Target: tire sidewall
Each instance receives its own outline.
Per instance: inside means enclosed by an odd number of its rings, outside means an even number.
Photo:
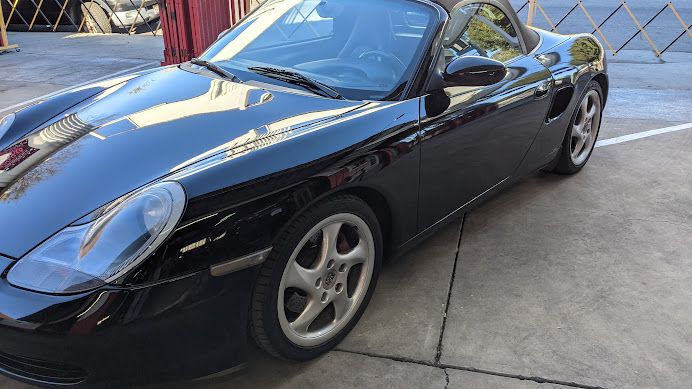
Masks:
[[[587,85],[577,101],[577,104],[572,114],[562,143],[560,157],[557,165],[555,171],[559,173],[573,174],[582,169],[587,163],[592,155],[600,133],[600,129],[602,122],[603,110],[604,106],[603,93],[601,86],[597,81],[591,80]],[[571,146],[570,144],[573,124],[578,114],[580,105],[584,98],[591,90],[594,90],[598,93],[601,105],[599,112],[598,128],[596,128],[595,139],[585,160],[580,165],[575,165],[571,156]]]
[[[267,261],[272,265],[268,292],[265,296],[262,309],[263,328],[274,350],[281,357],[292,360],[307,360],[312,359],[333,348],[346,336],[359,320],[367,307],[376,286],[381,267],[383,252],[383,240],[378,221],[373,211],[359,198],[352,196],[338,196],[323,201],[307,210],[292,222],[274,247]],[[312,347],[303,347],[295,345],[287,338],[282,329],[279,320],[277,303],[280,283],[285,269],[293,252],[305,235],[316,225],[326,218],[338,213],[348,213],[358,216],[367,224],[371,231],[375,245],[375,259],[372,276],[368,288],[359,308],[351,319],[339,333],[325,343]]]

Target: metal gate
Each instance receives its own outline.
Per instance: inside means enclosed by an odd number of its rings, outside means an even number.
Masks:
[[[158,16],[163,13],[161,5],[171,0],[108,0],[0,0],[6,25],[9,29],[29,31],[82,31],[99,33],[116,32],[136,33],[149,32],[155,35],[161,33],[162,21]],[[590,5],[582,0],[574,0],[571,8],[564,15],[549,15],[544,6],[556,2],[549,0],[525,0],[517,9],[518,13],[526,12],[527,24],[534,25],[538,21],[546,21],[549,30],[558,32],[562,23],[575,13],[582,13],[587,18],[582,30],[589,30],[597,36],[613,55],[626,48],[638,36],[643,37],[656,55],[660,56],[686,36],[692,39],[692,25],[688,25],[672,2],[668,2],[650,18],[637,17],[626,1],[622,1],[606,16],[597,21],[588,10]],[[176,40],[181,36],[189,36],[189,44],[183,40],[170,48],[178,47],[183,59],[189,57],[189,53],[197,54],[213,40],[209,40],[223,23],[226,27],[234,24],[252,9],[260,4],[263,0],[179,0],[188,8],[197,6],[200,10],[191,12],[187,22],[197,24],[189,31],[201,31],[193,36],[186,33],[188,27],[176,20],[172,22],[177,29],[164,28],[171,39]],[[603,26],[611,26],[620,15],[625,15],[635,28],[634,33],[622,42],[614,44],[616,38],[607,36]],[[655,41],[646,28],[665,17],[665,22],[670,24],[671,31],[675,30],[675,38],[667,41]],[[211,14],[204,10],[223,6],[223,13],[218,8]],[[179,54],[171,53],[172,57],[166,57],[166,62],[173,59]],[[617,23],[630,23],[620,19]],[[173,20],[173,15],[169,15],[169,20]],[[6,39],[1,45],[7,45]]]
[[[534,25],[539,15],[550,26],[550,31],[559,32],[560,25],[569,17],[576,12],[582,12],[590,24],[586,28],[593,29],[591,33],[596,34],[614,56],[626,47],[638,36],[642,35],[658,58],[686,35],[692,39],[692,25],[688,25],[674,5],[672,1],[668,2],[652,16],[643,22],[638,18],[626,1],[622,1],[604,18],[597,22],[582,0],[576,0],[569,11],[554,20],[548,14],[542,5],[549,2],[542,0],[529,0],[516,10],[518,14],[526,9],[527,13],[527,25]],[[620,14],[626,14],[636,28],[636,32],[627,38],[619,45],[614,45],[604,32],[602,28]],[[666,16],[670,18],[665,22],[671,22],[670,28],[678,32],[676,36],[670,41],[656,43],[645,29],[655,21]]]
[[[66,31],[100,33],[120,32],[129,34],[147,32],[155,35],[160,31],[159,8],[157,0],[0,0],[3,4],[3,14],[5,21],[5,26],[8,30],[23,31]]]
[[[5,28],[4,18],[2,10],[2,4],[0,1],[0,54],[1,54],[9,50],[18,49],[18,45],[10,45]]]
[[[553,18],[548,14],[542,4],[558,3],[553,0],[526,0],[516,9],[517,13],[527,12],[527,25],[535,25],[537,16],[546,21],[551,31],[559,32],[558,27],[576,12],[582,12],[589,23],[583,26],[583,30],[588,31],[596,35],[611,52],[614,56],[629,45],[637,37],[641,35],[649,44],[656,56],[660,56],[667,51],[685,36],[692,39],[692,25],[687,24],[680,13],[670,0],[651,17],[642,21],[635,14],[626,1],[622,1],[605,17],[597,21],[588,10],[589,5],[581,0],[569,1],[574,4],[567,13]],[[625,13],[637,31],[618,45],[613,44],[614,39],[608,37],[602,28],[608,23],[613,21],[620,14]],[[654,22],[668,16],[666,23],[670,23],[670,29],[677,31],[674,39],[657,44],[647,31],[646,28]],[[247,0],[247,11],[261,4],[262,0]],[[231,0],[239,2],[245,2],[245,0]]]

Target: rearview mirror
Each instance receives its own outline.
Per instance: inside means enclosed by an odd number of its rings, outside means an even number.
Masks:
[[[485,86],[494,84],[500,82],[507,75],[507,69],[502,62],[489,58],[477,56],[462,56],[452,61],[447,67],[443,76],[445,81],[460,86]]]

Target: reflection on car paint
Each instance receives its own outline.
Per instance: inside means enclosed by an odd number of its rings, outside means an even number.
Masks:
[[[543,39],[533,54],[510,64],[505,80],[487,88],[449,87],[422,92],[423,82],[414,86],[410,98],[394,102],[331,100],[270,85],[237,84],[171,66],[79,88],[18,112],[14,126],[0,141],[0,177],[8,186],[1,189],[0,274],[28,251],[67,224],[84,222],[97,209],[118,197],[157,180],[179,180],[189,198],[183,219],[167,241],[134,271],[101,290],[67,297],[42,294],[15,288],[0,278],[0,357],[29,355],[41,361],[60,361],[62,368],[76,364],[95,379],[103,379],[103,359],[82,357],[107,346],[108,371],[135,377],[149,373],[185,379],[216,372],[244,362],[251,291],[259,269],[249,268],[217,278],[210,275],[210,267],[270,247],[290,221],[311,205],[335,193],[354,193],[375,204],[386,241],[385,253],[391,257],[413,245],[437,229],[441,221],[467,211],[482,194],[491,195],[523,175],[547,164],[563,136],[568,114],[545,120],[553,94],[561,87],[571,86],[577,94],[606,66],[596,40],[572,45],[583,36],[556,38],[542,31]],[[534,99],[529,95],[551,77],[555,79],[545,99]],[[421,59],[423,80],[434,72],[433,55],[426,53]],[[133,368],[132,350],[136,350],[138,360],[148,361],[147,369]],[[181,365],[180,358],[201,358]]]

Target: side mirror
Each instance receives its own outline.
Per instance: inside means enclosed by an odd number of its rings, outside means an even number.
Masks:
[[[444,81],[461,86],[485,86],[494,84],[500,82],[507,75],[507,69],[502,62],[489,58],[477,56],[462,56],[452,61],[447,67],[443,75]]]

